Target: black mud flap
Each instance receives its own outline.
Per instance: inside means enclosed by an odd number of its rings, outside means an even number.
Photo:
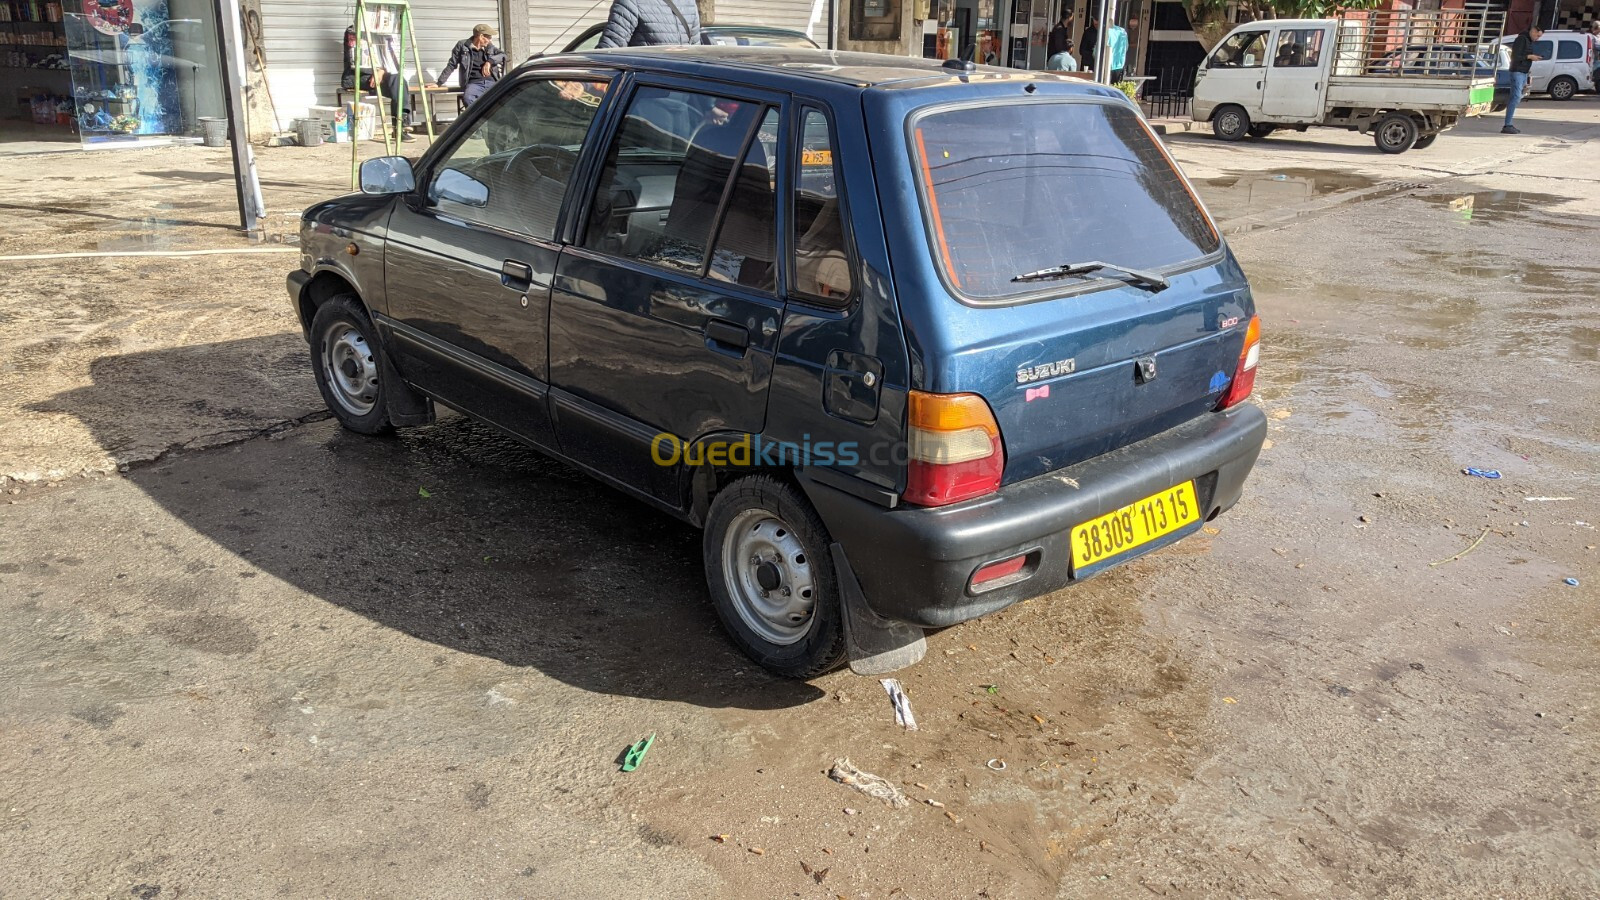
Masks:
[[[858,675],[880,675],[913,665],[925,657],[926,645],[923,628],[881,618],[867,604],[855,575],[841,545],[836,542],[829,546],[840,590],[846,646],[850,669]]]
[[[386,393],[385,407],[389,422],[396,427],[410,427],[431,424],[436,420],[434,405],[431,399],[408,385],[390,361],[389,354],[386,349],[380,355],[380,378],[389,389]]]

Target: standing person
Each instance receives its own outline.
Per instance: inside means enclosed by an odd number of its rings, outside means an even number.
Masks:
[[[1110,72],[1110,78],[1109,83],[1116,84],[1123,80],[1129,43],[1126,31],[1121,27],[1114,24],[1108,26],[1106,50]]]
[[[1591,59],[1596,63],[1593,73],[1593,81],[1596,92],[1600,94],[1600,17],[1592,21],[1589,35]]]
[[[1542,57],[1532,52],[1534,43],[1542,37],[1543,29],[1537,25],[1530,25],[1528,29],[1517,36],[1512,45],[1510,77],[1511,85],[1502,134],[1519,134],[1520,130],[1513,125],[1514,115],[1526,89],[1532,62],[1541,60]]]
[[[430,87],[439,88],[459,69],[461,76],[464,103],[469,106],[481,97],[501,76],[505,59],[503,52],[492,42],[497,32],[490,24],[476,24],[470,37],[455,44],[448,63],[437,79]]]
[[[626,47],[683,44],[699,44],[701,31],[697,7],[694,0],[614,0],[597,48]]]
[[[1058,54],[1065,53],[1070,54],[1072,48],[1071,29],[1075,13],[1063,4],[1058,24],[1051,30],[1047,44],[1047,60],[1055,58]]]
[[[1095,70],[1096,58],[1099,47],[1099,21],[1097,15],[1091,15],[1084,31],[1080,45],[1080,55],[1083,68],[1090,71]]]

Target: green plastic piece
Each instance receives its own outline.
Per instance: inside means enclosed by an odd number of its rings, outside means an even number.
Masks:
[[[621,768],[622,772],[631,772],[637,769],[643,761],[645,755],[652,745],[656,736],[653,732],[649,737],[641,740],[633,745],[626,751]]]

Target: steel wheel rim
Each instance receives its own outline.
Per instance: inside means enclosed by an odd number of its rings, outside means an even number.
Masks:
[[[1382,127],[1381,137],[1388,146],[1400,146],[1405,142],[1407,134],[1406,124],[1399,122],[1390,122]]]
[[[1222,129],[1225,134],[1237,134],[1241,127],[1239,115],[1234,112],[1226,112],[1220,117],[1219,122]]]
[[[376,405],[379,385],[379,375],[374,353],[365,336],[352,324],[342,321],[331,324],[323,334],[321,360],[325,380],[335,400],[346,411],[357,417],[370,413]]]
[[[762,640],[781,646],[791,645],[803,640],[812,628],[816,604],[816,587],[812,563],[798,535],[781,519],[766,509],[748,509],[736,515],[726,530],[723,542],[722,569],[733,605],[741,621]]]

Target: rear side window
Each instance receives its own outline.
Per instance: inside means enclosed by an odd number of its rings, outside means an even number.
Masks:
[[[761,105],[704,94],[645,86],[637,91],[608,154],[598,185],[583,246],[597,251],[704,276],[713,232],[730,190],[737,188],[744,206],[723,246],[727,253],[712,276],[770,288],[774,218],[769,162],[755,132],[768,113]]]
[[[843,302],[852,292],[853,280],[840,207],[838,166],[827,116],[820,110],[807,108],[801,116],[800,152],[794,188],[795,292],[831,303]]]
[[[1146,270],[1166,270],[1211,254],[1221,247],[1217,233],[1167,156],[1128,107],[1099,102],[1032,102],[956,108],[927,114],[912,122],[912,137],[923,201],[937,260],[952,288],[972,301],[998,300],[1039,291],[1040,283],[1013,280],[1024,274],[1064,264],[1094,261]],[[1048,284],[1071,286],[1071,280]]]
[[[1576,41],[1563,40],[1559,42],[1559,49],[1557,58],[1562,60],[1575,59],[1581,59],[1583,56],[1583,45]]]
[[[1551,59],[1555,49],[1553,40],[1540,40],[1532,44],[1531,54],[1538,56],[1545,60]]]

